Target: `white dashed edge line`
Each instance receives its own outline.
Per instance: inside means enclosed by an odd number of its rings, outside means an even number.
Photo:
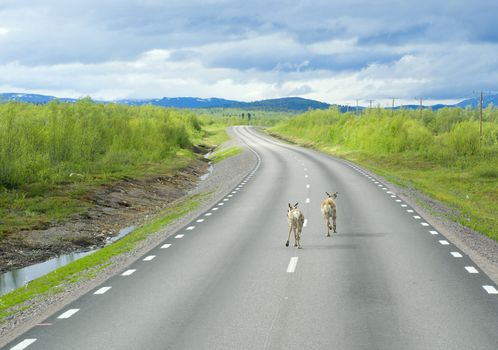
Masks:
[[[488,294],[498,294],[498,290],[493,286],[488,285],[484,285],[482,286]]]
[[[468,273],[473,274],[477,274],[478,272],[478,271],[475,267],[471,266],[465,266],[465,270],[466,269]]]
[[[161,249],[165,249],[169,248],[172,244],[165,244],[160,247]]]
[[[11,350],[22,350],[26,348],[30,345],[37,341],[37,339],[35,338],[30,338],[24,340],[15,346],[10,349]]]
[[[450,253],[454,258],[462,258],[463,256],[461,253],[454,251]]]
[[[184,234],[179,234],[174,237],[176,239],[180,239],[184,237]]]
[[[103,287],[99,289],[92,294],[96,295],[100,295],[104,294],[112,288],[111,286],[106,286],[108,287]]]
[[[121,276],[129,276],[133,274],[136,270],[137,269],[130,269],[126,271],[121,274]]]
[[[71,317],[79,311],[81,310],[79,309],[70,309],[68,310],[56,318],[61,319],[67,319]]]
[[[156,257],[155,255],[151,255],[146,257],[142,260],[145,261],[151,261]]]

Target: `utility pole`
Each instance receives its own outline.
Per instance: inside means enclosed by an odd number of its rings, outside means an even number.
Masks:
[[[357,116],[359,112],[358,107],[359,109],[358,103],[358,99],[356,99],[356,114]]]
[[[392,98],[392,117],[394,114],[394,110],[395,98]]]
[[[372,105],[373,101],[371,98],[369,101],[369,109],[371,110],[372,109]]]
[[[420,98],[420,116],[422,116],[423,104],[423,100],[424,99]]]
[[[481,90],[480,97],[480,146],[482,142],[482,131],[483,113],[483,93]]]

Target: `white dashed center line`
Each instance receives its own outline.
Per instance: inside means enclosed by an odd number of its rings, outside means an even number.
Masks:
[[[475,267],[471,266],[465,266],[465,270],[466,269],[468,273],[475,274],[479,273],[478,272],[478,271]]]
[[[489,295],[490,294],[498,294],[498,290],[493,286],[488,285],[484,285],[483,287]]]
[[[193,230],[195,227],[196,226],[190,226],[185,229],[188,231]]]
[[[184,237],[184,234],[179,234],[175,236],[175,239],[180,239]]]
[[[461,253],[457,252],[451,252],[451,255],[456,258],[461,258],[463,257]]]
[[[135,272],[137,270],[133,269],[129,269],[131,270],[128,270],[122,273],[121,276],[129,276]]]
[[[290,260],[287,270],[288,273],[294,273],[295,270],[297,265],[298,259],[298,257],[292,257]]]
[[[22,350],[26,348],[30,345],[34,343],[37,339],[36,338],[32,338],[30,339],[26,339],[22,341],[22,342],[11,348],[11,350]]]
[[[100,295],[104,294],[113,287],[108,286],[110,287],[103,287],[98,290],[95,293],[94,291],[94,295]]]
[[[166,249],[170,247],[172,245],[170,244],[165,244],[161,246],[161,249]]]
[[[71,309],[58,316],[58,319],[67,319],[69,318],[78,312],[81,309]]]
[[[145,261],[149,261],[153,260],[156,256],[155,255],[151,255],[146,257],[142,260]]]
[[[446,240],[439,240],[439,243],[442,245],[449,245],[449,242]]]

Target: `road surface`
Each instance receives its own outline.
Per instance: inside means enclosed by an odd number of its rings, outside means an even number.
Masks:
[[[234,349],[498,349],[498,297],[495,285],[475,264],[383,184],[349,163],[309,150],[284,144],[247,127],[236,127],[236,133],[251,149],[258,158],[258,165],[249,176],[220,202],[118,275],[106,281],[103,285],[56,313],[9,344],[7,349]],[[289,203],[299,202],[306,218],[301,242],[304,249],[286,248],[287,231],[286,208]],[[327,239],[319,204],[326,192],[338,191],[338,233]]]

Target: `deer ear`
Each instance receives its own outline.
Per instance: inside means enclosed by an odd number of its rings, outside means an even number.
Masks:
[[[294,206],[295,207],[299,206],[298,205],[298,202],[296,202]]]
[[[288,204],[289,208],[291,208],[291,204],[289,202]]]
[[[329,196],[331,195],[327,192],[325,192],[327,196]]]

